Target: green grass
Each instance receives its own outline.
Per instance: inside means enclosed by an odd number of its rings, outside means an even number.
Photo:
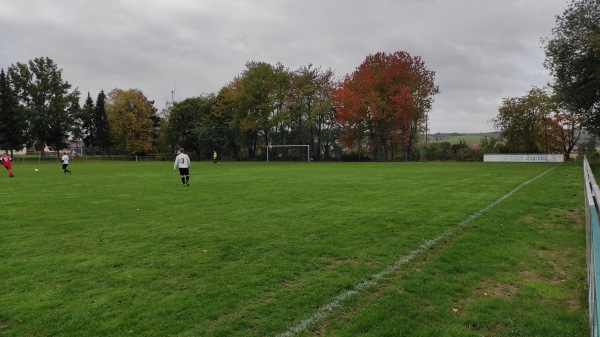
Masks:
[[[190,187],[183,187],[170,162],[74,163],[70,165],[73,175],[63,175],[59,164],[15,164],[15,178],[2,177],[0,240],[0,336],[276,336],[315,314],[316,310],[414,251],[422,244],[449,230],[455,231],[396,271],[334,309],[329,315],[299,333],[303,336],[579,336],[587,334],[587,306],[582,171],[580,164],[564,163],[459,229],[456,225],[513,191],[516,187],[548,170],[553,164],[442,163],[230,163],[194,162]]]

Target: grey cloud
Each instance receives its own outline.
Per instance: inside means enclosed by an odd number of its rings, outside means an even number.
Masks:
[[[138,88],[161,109],[170,98],[175,80],[177,100],[217,91],[244,70],[247,61],[279,62],[292,69],[309,64],[333,69],[339,78],[353,71],[369,54],[402,50],[422,57],[429,69],[434,70],[441,93],[437,96],[430,118],[431,131],[485,132],[493,128],[489,122],[496,114],[502,97],[524,95],[531,86],[542,86],[551,79],[543,67],[543,52],[540,38],[550,36],[555,17],[566,7],[566,0],[510,0],[499,2],[472,0],[400,0],[360,1],[356,0],[300,1],[287,0],[183,1],[138,0],[93,2],[71,0],[53,1],[20,0],[0,2],[0,39],[6,47],[0,50],[0,66],[5,68],[16,62],[25,62],[36,57],[47,56],[56,61],[67,81],[94,96],[101,90]]]

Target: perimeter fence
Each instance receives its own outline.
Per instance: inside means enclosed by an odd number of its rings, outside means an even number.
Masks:
[[[137,161],[173,161],[176,155],[163,155],[141,156],[113,155],[108,156],[74,156],[70,157],[70,162],[84,163],[89,162],[114,162]],[[61,157],[53,156],[25,156],[21,157],[13,158],[13,163],[31,164],[50,163],[61,163]]]
[[[585,157],[583,167],[584,171],[585,187],[585,204],[586,226],[586,240],[588,279],[588,288],[590,336],[595,337],[599,336],[598,326],[600,319],[599,315],[600,311],[598,305],[598,297],[600,294],[600,224],[598,215],[599,211],[600,195],[600,189],[596,181],[588,161]]]

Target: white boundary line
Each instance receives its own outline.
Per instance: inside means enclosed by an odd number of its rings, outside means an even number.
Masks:
[[[419,255],[433,246],[438,242],[454,233],[455,230],[466,225],[487,211],[511,196],[525,186],[543,176],[560,165],[560,163],[539,175],[523,183],[499,199],[471,215],[456,226],[447,230],[436,237],[422,244],[417,248],[401,258],[393,264],[388,266],[383,270],[360,282],[350,290],[340,294],[332,301],[321,307],[311,316],[303,320],[298,324],[291,327],[284,333],[280,334],[279,337],[293,337],[319,321],[325,317],[336,308],[349,299],[358,295],[370,286],[375,286],[380,280],[396,271]]]

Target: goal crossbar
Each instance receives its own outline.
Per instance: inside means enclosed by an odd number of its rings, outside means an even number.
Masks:
[[[307,149],[307,162],[310,162],[310,150],[309,145],[268,145],[267,152],[267,162],[269,162],[269,151],[271,148],[286,147],[306,147]]]

